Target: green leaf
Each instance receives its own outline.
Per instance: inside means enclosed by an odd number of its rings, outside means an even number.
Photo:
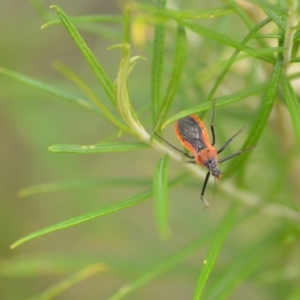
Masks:
[[[155,123],[154,128],[155,132],[159,130],[169,111],[177,93],[179,86],[180,82],[185,61],[186,53],[186,36],[185,31],[183,27],[179,26],[177,33],[176,50],[173,68],[168,86],[166,92],[165,96],[159,111],[158,118]]]
[[[30,298],[30,300],[48,300],[53,299],[61,294],[65,291],[69,289],[76,284],[100,272],[106,271],[107,267],[103,264],[99,263],[97,264],[93,264],[63,280],[49,289],[45,291],[41,294]]]
[[[279,86],[281,80],[283,63],[282,60],[282,56],[278,55],[270,81],[267,91],[266,95],[262,101],[261,107],[259,110],[258,114],[246,141],[245,142],[242,148],[244,149],[255,146],[259,140],[264,130],[266,125],[277,95]],[[239,169],[239,178],[241,181],[243,177],[242,175],[246,162],[249,157],[251,151],[250,151],[232,160],[225,173],[231,174]]]
[[[156,120],[159,114],[159,110],[162,102],[162,76],[164,61],[164,55],[165,33],[165,24],[162,22],[160,22],[155,25],[155,29],[152,54],[152,60],[151,83],[151,92],[152,112],[153,122]],[[165,10],[166,0],[157,0],[157,11]]]
[[[123,20],[121,16],[115,15],[89,15],[87,16],[73,17],[69,18],[70,21],[74,23],[90,23],[94,22],[99,23],[119,23],[121,24]],[[61,20],[52,20],[41,26],[41,29],[43,29],[49,26],[54,25],[60,24],[62,23]]]
[[[216,91],[225,77],[228,72],[233,64],[236,60],[240,52],[241,51],[237,49],[235,51],[227,62],[225,66],[225,67],[216,80],[208,96],[208,101],[212,101]],[[245,46],[251,39],[256,33],[258,31],[263,27],[270,22],[270,19],[266,19],[255,26],[243,40],[241,44],[241,45]]]
[[[263,61],[265,61],[273,64],[274,62],[274,58],[270,56],[266,56],[263,54],[271,54],[275,52],[283,52],[285,49],[282,47],[273,47],[264,49],[260,49],[258,50],[251,47],[245,46],[244,47],[241,43],[231,39],[228,37],[211,30],[202,26],[198,24],[195,24],[190,22],[177,20],[179,23],[187,28],[200,35],[205,37],[210,38],[222,44],[223,44],[227,45],[244,52]]]
[[[142,286],[146,284],[154,279],[159,276],[165,273],[169,270],[177,265],[198,249],[209,240],[210,235],[208,234],[203,237],[199,238],[190,244],[177,251],[176,253],[169,257],[164,259],[159,263],[155,265],[137,278],[131,282],[126,284],[119,289],[114,295],[109,298],[109,300],[120,300],[129,295]]]
[[[253,28],[255,24],[251,17],[247,13],[243,6],[238,2],[233,1],[235,0],[228,0],[227,2],[240,17],[249,29]]]
[[[190,10],[182,10],[180,11],[168,9],[166,11],[167,14],[175,16],[178,18],[187,19],[198,19],[209,18],[209,19],[234,13],[234,10],[229,7],[217,7],[215,8],[200,9]]]
[[[65,153],[86,154],[95,153],[114,152],[118,152],[129,151],[137,149],[139,149],[147,147],[148,146],[144,143],[138,142],[135,142],[131,143],[104,143],[92,145],[53,145],[48,148],[49,152],[60,153]]]
[[[300,39],[300,30],[299,30],[295,32],[293,38],[294,42],[295,41]]]
[[[236,204],[235,207],[231,208],[230,211],[220,225],[210,247],[207,254],[206,259],[205,259],[199,275],[193,297],[194,300],[201,299],[202,293],[209,276],[215,263],[225,238],[229,231],[232,225],[234,219],[236,215],[238,206]]]
[[[127,178],[113,178],[111,179],[106,178],[102,179],[89,179],[75,180],[60,182],[54,182],[41,184],[28,187],[22,189],[17,192],[17,197],[23,198],[34,195],[44,193],[55,192],[67,190],[81,189],[92,188],[102,186],[113,186],[111,187],[120,186],[129,186],[127,187],[136,186],[142,186],[147,185],[148,187],[151,183],[151,179],[131,178],[133,179]]]
[[[271,38],[274,39],[272,38],[277,39],[282,39],[283,37],[283,35],[279,33],[257,33],[259,34],[255,34],[254,38],[261,39]]]
[[[129,96],[128,89],[128,78],[131,71],[135,63],[140,57],[130,57],[131,53],[130,43],[130,25],[129,6],[127,6],[124,13],[124,24],[123,43],[117,46],[122,49],[122,58],[119,67],[117,78],[115,82],[116,102],[117,107],[120,114],[123,119],[132,130],[142,139],[148,141],[150,138],[148,134],[140,122],[137,116],[135,111],[132,106]]]
[[[279,9],[278,6],[273,6],[268,3],[265,1],[263,1],[255,0],[255,4],[256,2],[264,11],[283,32],[285,32],[286,28],[286,24],[284,22],[280,17],[281,14],[285,14],[288,12],[281,10],[283,9]]]
[[[89,65],[99,82],[101,86],[113,104],[115,105],[114,87],[112,83],[105,72],[102,67],[98,62],[94,55],[89,48],[74,26],[71,21],[61,8],[53,4],[50,8],[56,9],[58,16],[68,32]]]
[[[256,28],[259,24],[255,26],[255,22],[254,22],[253,18],[250,17],[249,11],[246,11],[245,7],[239,3],[233,0],[229,0],[228,3],[240,17],[248,28],[251,31]],[[260,44],[262,48],[268,48],[269,45],[268,44],[265,40],[259,39],[258,42]],[[269,20],[268,23],[273,19],[269,18],[266,20]],[[250,32],[247,36],[252,33]],[[260,24],[264,22],[263,20]]]
[[[130,197],[116,203],[112,205],[107,206],[98,210],[87,213],[70,219],[43,229],[39,230],[20,239],[18,241],[11,245],[11,250],[22,244],[28,241],[43,235],[59,230],[69,227],[74,226],[79,224],[96,218],[101,216],[106,215],[125,208],[138,204],[144,201],[152,196],[152,188],[146,191]]]
[[[294,57],[290,59],[290,62],[295,63],[299,63],[300,61],[300,57]]]
[[[297,285],[294,289],[287,294],[285,300],[298,300],[300,297],[300,287],[298,286]]]
[[[236,255],[234,260],[219,274],[217,278],[215,278],[215,283],[211,287],[209,291],[205,295],[205,299],[211,300],[218,299],[230,299],[230,294],[255,270],[260,263],[262,264],[266,258],[266,256],[271,251],[278,241],[286,229],[282,230],[283,229],[275,230],[270,234],[258,243],[252,246],[246,248]]]
[[[189,29],[194,32],[200,35],[214,40],[222,44],[227,45],[244,52],[261,60],[274,64],[275,60],[272,55],[265,55],[270,54],[278,52],[282,52],[285,50],[284,47],[273,47],[261,49],[255,49],[251,47],[241,45],[241,43],[230,38],[224,35],[214,31],[199,24],[185,20],[181,17],[180,12],[172,13],[168,10],[159,10],[152,8],[148,7],[138,6],[146,12],[150,12],[154,15],[160,18],[162,17],[174,19],[177,23],[184,27]]]
[[[171,233],[168,222],[169,207],[168,190],[168,164],[169,158],[166,154],[164,157],[160,159],[157,165],[154,176],[153,181],[153,195],[155,202],[155,207],[156,217],[158,225],[160,237],[164,240],[169,238]]]
[[[63,253],[43,252],[30,252],[32,253],[20,254],[21,255],[16,254],[4,260],[0,260],[0,276],[2,280],[4,278],[25,280],[31,278],[55,277],[55,276],[59,277],[65,274],[68,275],[76,272],[87,267],[87,266],[101,263],[103,269],[109,270],[113,269],[118,272],[124,270],[124,266],[120,261],[115,258],[104,258],[102,254],[97,255],[85,256],[80,253],[76,254],[72,252],[71,256],[68,252]],[[128,266],[131,264],[128,261]]]
[[[67,78],[77,85],[97,107],[99,110],[107,119],[109,121],[117,127],[122,130],[129,133],[133,133],[132,130],[120,122],[106,107],[102,102],[96,95],[81,78],[70,69],[60,62],[56,61],[53,65],[55,69],[59,71]]]
[[[166,10],[155,10],[148,7],[146,8],[140,7],[146,11],[151,12],[158,17],[162,17],[174,19],[177,23],[184,27],[189,29],[194,32],[200,35],[214,40],[220,43],[233,47],[250,55],[258,58],[262,60],[274,64],[274,59],[272,55],[267,56],[264,54],[271,54],[275,52],[282,52],[285,50],[283,47],[259,49],[258,50],[250,47],[241,45],[241,43],[219,33],[198,24],[185,20],[180,16],[176,14],[171,14]]]
[[[268,84],[260,84],[243,90],[230,95],[224,96],[217,98],[214,102],[216,107],[219,107],[237,102],[255,94],[263,92],[266,88]],[[213,105],[214,105],[212,101],[206,101],[202,103],[187,110],[182,111],[168,119],[163,125],[163,127],[177,120],[192,114],[212,109]]]
[[[121,116],[131,129],[132,129],[139,135],[143,135],[147,136],[148,135],[145,131],[142,125],[139,121],[130,101],[128,92],[127,83],[128,77],[130,72],[132,68],[131,65],[132,61],[130,58],[130,44],[121,44],[122,52],[122,57],[118,72],[117,78],[115,84],[116,89],[116,93],[117,107]],[[134,59],[133,64],[135,61],[135,57]]]
[[[289,81],[285,76],[282,81],[283,87],[283,92],[285,99],[291,118],[295,133],[297,142],[297,143],[300,150],[300,106],[299,101],[294,90]]]
[[[43,20],[48,20],[52,17],[49,12],[48,7],[45,6],[44,3],[41,2],[37,0],[29,0],[29,2],[32,7],[35,11],[36,14]]]
[[[136,7],[143,11],[150,13],[155,14],[161,18],[159,19],[164,19],[168,18],[175,19],[196,19],[209,18],[209,19],[234,13],[233,9],[229,7],[224,7],[206,8],[202,9],[184,10],[175,10],[166,8],[162,9],[162,6],[159,6],[160,2],[166,2],[165,0],[159,2],[156,8],[152,6],[141,4],[135,4]]]
[[[14,79],[19,81],[48,94],[67,101],[73,103],[80,105],[84,107],[92,110],[98,112],[98,111],[94,105],[92,104],[87,100],[78,97],[67,93],[55,87],[37,80],[21,74],[4,68],[0,67],[0,73],[1,73]]]
[[[28,241],[43,235],[59,230],[69,227],[74,226],[101,216],[112,213],[119,210],[138,204],[142,202],[151,197],[153,193],[151,188],[143,192],[133,196],[127,198],[112,205],[107,206],[98,210],[87,213],[70,219],[43,229],[39,230],[20,239],[13,244],[9,247],[12,249]],[[182,181],[186,180],[187,176],[184,174],[179,176],[170,182],[170,186],[174,185]]]

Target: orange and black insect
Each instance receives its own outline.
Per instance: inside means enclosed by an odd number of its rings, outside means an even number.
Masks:
[[[205,178],[200,197],[204,204],[207,205],[207,204],[203,197],[205,192],[210,175],[211,173],[216,179],[221,179],[219,164],[223,162],[239,155],[246,151],[250,150],[250,148],[244,149],[229,155],[218,160],[218,156],[242,130],[240,130],[226,141],[222,147],[218,150],[214,149],[215,141],[214,121],[215,111],[214,107],[210,126],[212,137],[212,142],[210,142],[207,131],[203,123],[197,115],[191,115],[178,120],[175,124],[175,131],[177,137],[183,146],[193,154],[192,156],[178,149],[157,134],[156,135],[166,142],[170,146],[180,152],[187,157],[194,160],[187,162],[195,163],[208,169],[208,172]]]

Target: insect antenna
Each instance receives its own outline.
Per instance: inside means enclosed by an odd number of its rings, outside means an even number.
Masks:
[[[248,151],[253,149],[255,147],[248,147],[250,148],[243,149],[239,151],[229,155],[219,160],[218,163],[221,163],[228,160],[241,154]]]
[[[244,128],[244,127],[242,128],[236,133],[227,140],[224,144],[217,152],[218,154],[222,152],[230,143],[237,135],[241,133]]]

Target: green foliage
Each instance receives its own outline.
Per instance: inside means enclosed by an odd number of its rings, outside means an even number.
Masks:
[[[153,195],[155,202],[155,206],[157,221],[159,228],[160,235],[162,239],[166,239],[170,236],[170,231],[168,223],[169,208],[168,189],[168,156],[163,156],[165,157],[161,158],[157,165],[153,181]]]
[[[237,212],[237,207],[230,210],[225,219],[221,224],[220,227],[212,241],[210,248],[207,253],[207,255],[203,263],[197,282],[193,298],[194,300],[201,299],[202,293],[203,295],[203,290],[209,277],[216,260],[218,256],[225,238],[229,231],[233,222],[233,220]]]
[[[299,90],[294,82],[300,75],[293,67],[299,63],[299,21],[300,7],[298,1],[278,0],[277,6],[270,1],[257,0],[247,4],[231,0],[227,1],[227,6],[207,8],[207,1],[178,1],[178,10],[170,9],[166,0],[157,0],[154,6],[128,2],[123,8],[124,14],[69,17],[69,11],[52,4],[58,18],[50,18],[39,2],[33,1],[34,6],[46,22],[41,28],[63,30],[56,24],[62,24],[90,68],[97,83],[92,83],[59,61],[53,67],[80,91],[69,92],[67,82],[65,89],[43,79],[36,79],[1,66],[0,73],[19,86],[24,85],[45,95],[75,104],[101,120],[97,135],[105,135],[89,145],[59,144],[47,146],[52,158],[52,153],[79,154],[99,153],[98,158],[110,155],[109,166],[103,159],[97,171],[103,177],[41,183],[19,190],[18,197],[54,195],[49,192],[83,192],[80,204],[62,221],[53,221],[51,225],[39,224],[36,230],[26,228],[22,237],[12,244],[11,249],[32,241],[57,231],[94,220],[107,215],[114,220],[108,227],[91,227],[83,243],[77,236],[69,250],[76,244],[92,243],[88,238],[91,231],[100,242],[96,251],[102,254],[94,261],[88,260],[74,270],[70,266],[63,269],[72,274],[44,292],[35,290],[33,299],[52,299],[72,288],[83,280],[100,272],[110,270],[110,276],[127,281],[121,285],[117,279],[111,287],[102,286],[103,296],[96,283],[97,299],[122,299],[129,295],[138,299],[239,299],[241,294],[247,295],[248,285],[255,285],[255,299],[296,299],[299,294],[300,271],[296,272],[291,283],[287,270],[300,264],[296,249],[299,238],[299,183],[300,115]],[[245,126],[243,149],[254,148],[232,160],[228,165],[215,197],[214,205],[201,212],[200,189],[206,172],[202,167],[185,163],[185,157],[169,145],[156,137],[153,132],[159,133],[171,123],[191,114],[198,114],[202,116],[216,107],[215,131],[226,142],[225,134],[231,136],[236,126]],[[36,264],[27,256],[18,261],[0,262],[0,275],[4,277],[17,276],[41,275],[46,269],[37,270]],[[107,52],[95,53],[81,33],[82,28],[92,34],[107,31],[104,26],[111,26],[113,43]],[[271,273],[275,264],[281,275],[279,280],[265,274],[269,269]],[[144,234],[136,234],[129,244],[122,239],[140,229]],[[125,259],[116,260],[117,256],[128,252],[130,263],[124,264]],[[55,220],[60,208],[56,206],[49,218]],[[128,209],[123,215],[114,213],[130,207],[135,213],[131,216]],[[91,188],[98,188],[101,196],[91,194]],[[174,286],[174,291],[166,292],[168,281]],[[154,202],[149,210],[146,201],[152,197]],[[106,242],[98,237],[99,232],[108,236]],[[183,285],[174,283],[176,276],[180,276]],[[47,131],[55,122],[48,123],[42,131]],[[208,199],[214,199],[208,186]],[[104,256],[101,252],[106,246],[109,250]],[[63,245],[60,239],[52,248]],[[185,290],[185,283],[190,285],[189,294]],[[38,218],[43,219],[43,212],[39,211]],[[191,174],[201,180],[193,181]],[[30,211],[30,219],[34,217],[34,211]],[[81,259],[89,256],[81,252]],[[60,265],[65,267],[66,257]],[[139,249],[144,242],[146,249]],[[116,38],[122,32],[123,39]],[[69,175],[74,173],[70,166]],[[117,230],[124,230],[119,236]]]
[[[136,143],[104,143],[93,145],[54,145],[49,147],[48,149],[50,152],[59,153],[74,153],[79,154],[96,153],[113,152],[128,151],[136,149],[144,148],[146,145],[142,143],[138,142],[134,142]]]

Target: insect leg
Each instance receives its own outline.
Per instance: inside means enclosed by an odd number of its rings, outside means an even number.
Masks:
[[[218,163],[221,163],[228,160],[241,154],[254,148],[252,147],[244,149],[243,149],[239,151],[229,155],[219,160]]]
[[[204,198],[204,196],[203,198],[207,185],[210,175],[210,172],[208,172],[205,178],[202,189],[200,197],[205,206],[208,207],[209,205]]]
[[[155,132],[154,132],[156,136],[157,136],[170,146],[174,149],[181,153],[187,157],[193,159],[194,159],[194,157],[190,155],[189,155],[186,153],[177,148],[171,144]]]
[[[217,151],[218,154],[222,152],[229,144],[240,132],[241,134],[241,131],[245,128],[241,128],[240,130],[227,140],[223,146]]]
[[[215,109],[215,101],[214,99],[213,106],[212,118],[210,128],[211,126],[212,140],[211,145],[214,146],[215,142],[215,136],[214,125]]]
[[[186,163],[189,163],[196,164],[196,161],[194,160],[190,160],[192,161],[186,161]]]

